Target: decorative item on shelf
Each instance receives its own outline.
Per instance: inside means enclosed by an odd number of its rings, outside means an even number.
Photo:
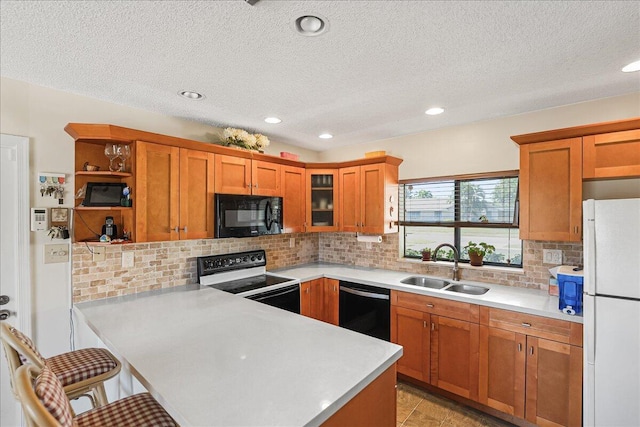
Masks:
[[[113,172],[114,171],[116,171],[120,168],[114,165],[114,160],[119,157],[118,156],[118,144],[108,143],[105,146],[104,152],[105,156],[109,159],[109,170]]]
[[[122,191],[121,206],[126,207],[131,207],[132,205],[131,195],[131,191],[130,187],[124,187]]]
[[[232,128],[226,128],[223,133],[225,139],[219,143],[224,146],[233,146],[252,151],[256,151],[263,152],[263,149],[269,146],[270,142],[268,138],[261,134],[251,134],[244,130]]]
[[[490,254],[495,251],[495,247],[484,242],[481,242],[478,244],[470,241],[464,248],[468,255],[472,266],[483,266],[483,258],[486,254]]]
[[[431,254],[432,250],[430,247],[426,247],[421,250],[422,257],[422,261],[430,261],[431,259]]]
[[[119,172],[127,172],[126,167],[126,160],[130,158],[131,156],[131,150],[129,145],[117,145],[116,151],[118,155],[122,161],[119,166],[118,169]]]
[[[91,171],[89,172],[99,171],[100,169],[100,167],[96,165],[91,165],[88,161],[84,163],[83,168],[84,171]]]
[[[299,155],[297,154],[286,152],[280,152],[280,157],[283,158],[297,161],[298,159],[299,161]]]

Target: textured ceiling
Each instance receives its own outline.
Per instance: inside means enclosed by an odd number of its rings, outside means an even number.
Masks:
[[[273,139],[316,150],[326,149],[621,94],[640,91],[640,73],[621,73],[621,67],[640,58],[640,1],[552,1],[546,2],[450,1],[290,1],[261,0],[254,7],[242,1],[1,1],[0,70],[3,76],[74,93],[224,127],[231,126],[264,133]],[[329,20],[329,30],[319,37],[305,37],[294,32],[294,20],[304,14],[319,14]],[[179,97],[176,92],[187,89],[205,93],[206,100],[192,101]],[[423,111],[435,105],[447,108],[441,116],[426,116]],[[280,125],[268,125],[262,119],[274,115],[284,120]],[[317,136],[324,131],[335,135],[332,140],[320,140]]]

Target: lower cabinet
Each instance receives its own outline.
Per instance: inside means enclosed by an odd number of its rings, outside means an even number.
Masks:
[[[477,321],[473,322],[464,319],[477,319],[477,305],[463,303],[407,293],[392,291],[391,326],[391,341],[404,347],[402,358],[397,362],[398,372],[467,398],[478,399],[478,367],[479,331]]]
[[[582,324],[491,308],[403,292],[392,291],[391,322],[391,341],[403,346],[403,355],[397,363],[397,372],[537,425],[580,426],[582,421]]]
[[[334,279],[322,278],[301,283],[301,313],[302,315],[336,325],[339,325],[339,281]]]
[[[480,342],[480,383],[479,403],[538,425],[580,426],[582,418],[582,325],[565,321],[483,307],[481,311]]]

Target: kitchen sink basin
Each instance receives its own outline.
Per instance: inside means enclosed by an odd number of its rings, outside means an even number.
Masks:
[[[476,295],[482,295],[489,291],[489,288],[478,286],[462,284],[453,284],[443,289],[446,291]]]
[[[401,283],[435,289],[441,289],[449,285],[451,283],[445,280],[420,276],[410,276],[400,281]]]

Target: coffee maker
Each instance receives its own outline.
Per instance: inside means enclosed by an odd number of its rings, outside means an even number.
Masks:
[[[113,217],[111,216],[107,216],[105,220],[105,224],[102,227],[102,235],[106,235],[107,236],[111,239],[115,239],[117,236],[117,227],[114,223]]]

